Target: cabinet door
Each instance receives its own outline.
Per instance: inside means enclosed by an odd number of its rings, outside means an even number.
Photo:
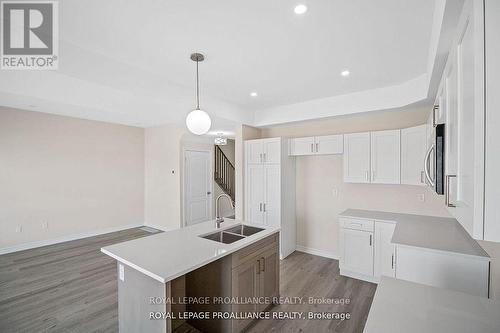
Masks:
[[[374,271],[374,276],[378,278],[383,275],[391,277],[395,277],[395,245],[391,243],[392,236],[395,228],[395,224],[391,223],[377,222],[375,224],[375,239],[374,246],[375,244],[374,252],[375,250]]]
[[[304,137],[300,138],[294,138],[290,139],[291,148],[290,155],[298,156],[301,155],[310,155],[314,154],[314,137]]]
[[[341,252],[342,268],[354,272],[371,276],[373,275],[373,270],[374,260],[373,253],[374,255],[373,246],[373,233],[364,231],[345,229],[341,229]]]
[[[319,136],[315,137],[315,150],[317,154],[343,154],[343,135],[329,135],[327,136]]]
[[[264,252],[259,260],[260,269],[259,274],[259,297],[265,297],[269,299],[279,296],[279,258],[278,249],[277,247]],[[257,311],[264,311],[270,304],[263,303],[257,305]]]
[[[246,200],[247,204],[245,210],[246,214],[246,218],[249,222],[264,224],[264,218],[263,208],[265,196],[264,195],[264,166],[259,164],[247,164],[246,175],[245,180],[246,196]]]
[[[483,29],[481,24],[476,23],[477,12],[482,13],[482,8],[475,8],[482,2],[466,1],[459,26],[459,38],[451,60],[454,65],[449,76],[449,82],[454,91],[452,100],[455,107],[451,107],[449,124],[450,138],[449,167],[446,173],[449,181],[447,188],[448,206],[451,213],[474,238],[483,238],[483,202],[482,198],[484,191],[483,181],[484,175],[484,92],[483,57],[477,44],[482,42]]]
[[[255,260],[251,260],[237,267],[232,270],[232,297],[238,299],[252,299],[259,296],[259,263]],[[232,313],[249,313],[257,311],[257,305],[252,302],[240,302],[243,304],[232,304]],[[239,332],[253,320],[249,319],[245,319],[243,320],[233,320],[232,323],[233,327],[232,332]]]
[[[245,153],[246,159],[246,163],[253,164],[261,164],[263,161],[263,144],[262,140],[249,140],[245,142],[246,154]]]
[[[273,138],[271,139],[267,139],[263,140],[263,162],[267,164],[280,164],[281,160],[281,139],[279,138]]]
[[[360,133],[344,134],[344,149],[343,164],[344,180],[345,182],[360,183],[370,183],[370,132]]]
[[[264,203],[263,208],[265,224],[280,227],[281,225],[281,169],[279,165],[264,165]]]
[[[390,130],[386,131],[371,132],[371,183],[394,184],[400,184],[400,130]]]
[[[424,165],[427,143],[426,125],[423,125],[401,130],[401,183],[411,185],[425,185]]]

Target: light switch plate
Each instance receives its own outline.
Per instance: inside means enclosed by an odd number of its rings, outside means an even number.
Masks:
[[[124,281],[124,266],[121,264],[119,264],[119,279],[122,281]]]

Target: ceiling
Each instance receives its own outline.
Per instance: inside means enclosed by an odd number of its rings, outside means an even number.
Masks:
[[[0,74],[0,105],[139,126],[152,126],[170,122],[181,122],[194,105],[195,67],[188,55],[194,51],[205,53],[207,59],[200,65],[201,105],[214,119],[214,130],[230,130],[235,123],[254,124],[257,115],[277,107],[338,96],[346,96],[404,85],[426,75],[429,64],[429,52],[435,27],[435,0],[310,0],[298,1],[308,6],[308,12],[297,16],[293,10],[297,0],[261,0],[245,1],[223,0],[143,0],[139,1],[99,0],[66,0],[60,3],[60,63],[58,72],[6,71]],[[286,113],[273,122],[286,122],[287,118]],[[343,77],[339,73],[347,68],[351,76]],[[249,96],[252,91],[258,92],[257,98]],[[307,114],[307,108],[298,110],[293,111]],[[266,125],[266,118],[257,125]]]

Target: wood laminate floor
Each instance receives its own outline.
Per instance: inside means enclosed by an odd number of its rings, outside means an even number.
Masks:
[[[0,256],[0,333],[13,332],[118,332],[117,283],[116,261],[100,252],[100,247],[150,235],[153,234],[138,228],[134,228],[117,232],[38,248]]]
[[[330,259],[303,253],[296,251],[280,262],[280,297],[300,297],[304,298],[304,304],[283,304],[274,306],[269,312],[302,312],[306,316],[309,312],[318,313],[330,313],[334,312],[351,314],[351,320],[309,320],[305,319],[261,320],[249,328],[249,332],[255,333],[260,332],[298,332],[313,333],[328,332],[361,333],[364,327],[376,288],[375,284],[339,275],[338,260]],[[316,299],[349,299],[350,303],[345,305],[335,304],[309,304],[307,301],[309,297]]]
[[[100,252],[100,248],[111,244],[146,236],[152,234],[137,228],[0,256],[0,332],[118,332],[117,286],[116,265],[114,260]],[[374,284],[340,276],[339,272],[338,261],[299,252],[295,252],[280,263],[281,277],[280,290],[281,296],[291,297],[344,298],[350,299],[350,305],[288,304],[274,306],[270,312],[350,312],[351,320],[261,320],[249,328],[249,332],[347,332],[352,333],[362,332],[376,287]]]

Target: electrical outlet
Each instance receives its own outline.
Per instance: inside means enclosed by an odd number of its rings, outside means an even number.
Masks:
[[[425,202],[425,195],[423,194],[418,194],[417,197],[420,202]]]
[[[339,196],[338,195],[338,189],[334,188],[333,190],[332,188],[332,195],[335,197]]]
[[[48,222],[47,221],[43,221],[41,225],[42,229],[48,229]]]
[[[15,231],[17,232],[15,233],[22,233],[22,227],[23,226],[19,225],[17,226]]]
[[[121,264],[119,264],[119,279],[122,281],[124,281],[124,266]]]

